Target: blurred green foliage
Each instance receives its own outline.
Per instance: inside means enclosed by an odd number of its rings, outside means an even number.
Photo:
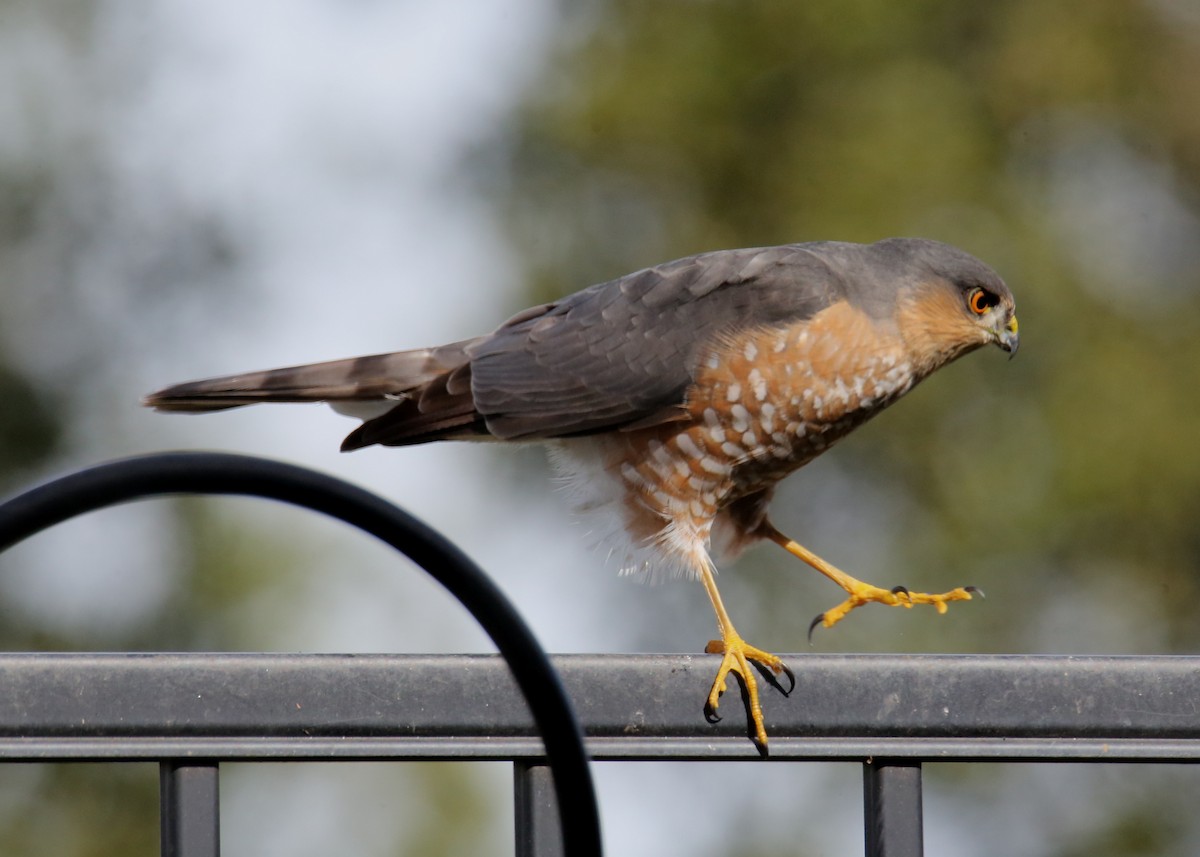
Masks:
[[[845,546],[806,523],[829,515],[822,493],[840,478],[855,497],[881,497],[887,512],[868,535],[884,544],[888,567],[852,569],[871,581],[925,588],[974,582],[990,594],[986,604],[956,605],[947,618],[868,609],[818,641],[823,648],[1190,653],[1200,650],[1200,526],[1200,208],[1200,15],[1187,0],[1002,0],[998,2],[822,0],[788,3],[676,0],[564,3],[553,59],[523,107],[475,163],[530,272],[530,300],[542,300],[666,259],[710,249],[821,239],[866,240],[916,233],[958,244],[997,267],[1017,295],[1024,345],[1017,361],[977,354],[948,369],[831,454],[836,472],[819,463],[793,479],[776,505],[779,524],[837,563]],[[197,503],[176,506],[181,568],[163,608],[143,622],[103,635],[48,633],[3,610],[2,642],[10,649],[199,649],[259,643],[231,606],[270,589],[284,573],[292,545],[245,537]],[[151,853],[156,830],[154,776],[145,768],[36,767],[0,775],[0,837],[5,853],[104,854]],[[52,385],[15,357],[0,328],[0,488],[10,491],[81,442],[78,397],[89,378]],[[1046,841],[1045,856],[1183,854],[1200,836],[1179,779],[1148,779],[1137,801],[1125,790],[1095,793],[1097,822],[1073,842]],[[799,647],[809,617],[834,596],[788,558],[763,549],[721,582],[740,628],[770,648]],[[0,162],[0,302],[11,299],[22,271],[18,249],[36,230],[56,183],[78,178],[68,167]],[[457,853],[477,829],[461,824],[447,840],[444,806],[461,797],[473,813],[484,803],[455,772],[429,773],[430,823],[414,833],[413,853]],[[89,4],[59,4],[53,17],[71,56],[86,52],[94,22]],[[955,784],[996,774],[939,767],[929,780]],[[93,141],[82,137],[65,148],[67,159],[84,160]],[[747,840],[741,854],[773,854],[770,846]]]
[[[888,567],[855,570],[874,582],[931,588],[971,582],[989,592],[986,604],[956,605],[946,619],[864,611],[817,641],[820,648],[986,651],[1195,652],[1200,649],[1200,402],[1200,120],[1194,84],[1200,69],[1200,18],[1193,3],[1119,1],[959,3],[945,0],[773,3],[612,1],[573,6],[565,15],[554,65],[513,124],[504,178],[493,194],[533,272],[531,299],[543,299],[659,261],[711,249],[822,239],[869,241],[892,235],[922,235],[958,244],[996,266],[1016,293],[1024,347],[1011,365],[985,353],[956,363],[830,455],[858,496],[882,495],[890,508],[882,538]],[[762,643],[796,647],[809,617],[836,599],[780,553],[761,548],[721,582],[740,628]],[[1081,842],[1039,853],[1107,855],[1186,852],[1198,828],[1178,821],[1170,788],[1147,774],[1150,799],[1130,803],[1110,796],[1104,822]],[[836,563],[844,547],[811,530],[806,517],[820,518],[830,470],[815,466],[793,478],[774,505],[776,521]],[[854,538],[852,518],[838,529]]]
[[[0,489],[13,488],[15,480],[34,471],[38,465],[59,450],[62,430],[54,403],[47,401],[46,393],[38,389],[36,382],[24,376],[12,367],[0,364],[0,401],[4,402],[4,407],[0,409]]]
[[[1016,292],[1024,349],[1011,365],[983,353],[949,368],[832,455],[862,480],[896,492],[921,513],[921,538],[896,541],[903,567],[920,567],[923,584],[989,559],[1019,579],[1024,598],[1007,602],[1037,620],[1036,578],[1023,565],[1071,576],[1070,587],[1087,587],[1090,566],[1120,566],[1127,583],[1155,593],[1154,618],[1167,624],[1171,652],[1200,647],[1200,625],[1194,621],[1200,502],[1200,409],[1190,392],[1200,388],[1200,267],[1199,263],[1200,127],[1190,86],[1200,62],[1197,22],[1178,4],[1102,0],[1085,4],[1033,1],[989,3],[851,1],[786,4],[719,2],[593,3],[567,14],[555,64],[512,128],[508,175],[495,196],[534,270],[533,295],[541,299],[660,260],[709,249],[817,239],[866,240],[915,233],[959,244],[994,265]],[[1192,241],[1168,246],[1150,227],[1174,216],[1164,231]],[[1157,197],[1137,192],[1145,176]],[[1114,210],[1096,213],[1094,199]]]

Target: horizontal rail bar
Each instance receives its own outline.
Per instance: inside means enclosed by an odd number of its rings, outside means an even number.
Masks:
[[[0,760],[45,760],[194,758],[264,760],[405,759],[505,759],[541,757],[543,750],[524,702],[503,661],[491,655],[77,654],[0,654]],[[790,698],[769,689],[763,694],[772,759],[863,760],[874,757],[944,760],[1115,761],[1200,761],[1200,657],[1122,657],[793,655],[786,658],[798,681]],[[709,725],[700,711],[719,658],[705,655],[560,655],[553,658],[587,732],[587,749],[597,759],[756,759],[735,685],[724,698],[721,723]]]

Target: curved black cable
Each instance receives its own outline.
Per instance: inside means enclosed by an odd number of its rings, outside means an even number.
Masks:
[[[267,459],[222,453],[184,452],[155,454],[106,463],[56,479],[0,504],[0,552],[40,531],[81,514],[136,499],[172,494],[246,495],[282,501],[317,511],[358,527],[408,556],[451,592],[479,622],[505,658],[540,730],[554,781],[566,854],[582,857],[600,857],[602,851],[597,803],[581,729],[565,690],[549,660],[520,615],[493,582],[453,543],[408,513],[372,493],[329,475]]]

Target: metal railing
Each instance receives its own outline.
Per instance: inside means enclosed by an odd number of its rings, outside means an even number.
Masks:
[[[133,460],[74,475],[66,495],[42,488],[0,506],[0,547],[73,514],[136,496],[169,493],[242,493],[286,499],[351,520],[392,544],[399,540],[397,525],[426,546],[405,551],[451,589],[470,588],[465,598],[497,642],[502,655],[448,656],[197,654],[0,654],[0,762],[157,761],[160,766],[162,853],[182,857],[210,857],[219,853],[218,768],[224,761],[509,760],[514,768],[517,857],[600,854],[599,825],[586,757],[603,760],[758,760],[732,693],[724,721],[710,725],[698,711],[716,666],[716,656],[656,655],[635,656],[563,655],[547,660],[501,595],[459,554],[401,513],[402,525],[379,499],[308,471],[228,456],[180,455]],[[797,680],[797,692],[768,711],[771,761],[845,761],[863,765],[865,844],[868,857],[915,857],[922,853],[921,765],[925,761],[1172,762],[1200,760],[1200,657],[854,656],[789,655]],[[504,660],[515,651],[534,662]]]
[[[567,854],[560,840],[552,780],[536,724],[502,657],[490,655],[12,654],[0,657],[0,761],[159,761],[161,769],[164,854],[216,855],[218,765],[226,761],[513,761],[516,802],[515,832],[519,857]],[[837,656],[792,655],[798,691],[769,712],[771,763],[820,760],[863,764],[867,855],[921,854],[921,763],[928,761],[1119,762],[1200,760],[1200,659],[1188,657]],[[698,711],[715,667],[715,656],[655,655],[633,656],[564,655],[551,658],[585,728],[590,757],[603,761],[758,759],[739,715],[710,726]]]

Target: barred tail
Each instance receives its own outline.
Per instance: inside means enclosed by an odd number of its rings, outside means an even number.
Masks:
[[[325,402],[355,414],[356,406],[389,405],[411,396],[412,392],[467,362],[465,351],[471,340],[440,347],[374,355],[207,379],[174,385],[148,395],[142,400],[145,406],[168,412],[204,412],[221,410],[259,403],[282,402]]]

